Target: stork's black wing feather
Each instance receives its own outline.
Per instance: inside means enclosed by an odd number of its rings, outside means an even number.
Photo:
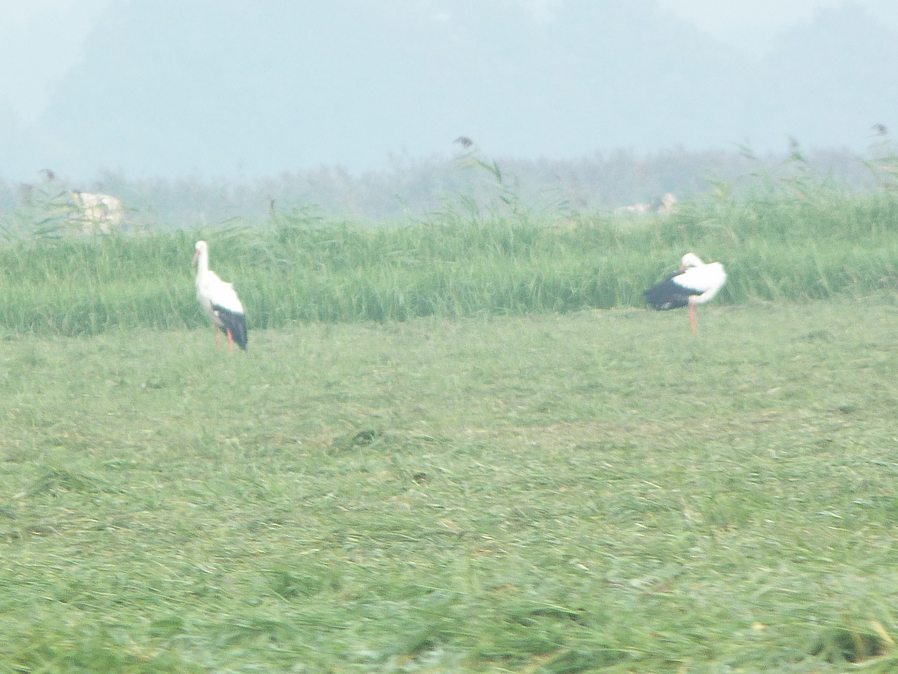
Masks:
[[[701,294],[701,291],[683,286],[677,283],[675,279],[679,276],[681,272],[677,272],[644,292],[645,299],[648,305],[657,310],[667,310],[688,306],[690,296]]]
[[[222,324],[221,329],[225,334],[230,333],[232,338],[238,345],[242,349],[246,350],[248,341],[248,337],[244,313],[235,312],[216,304],[212,304],[212,308]]]

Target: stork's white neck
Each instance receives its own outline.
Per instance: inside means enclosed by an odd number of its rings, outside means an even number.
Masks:
[[[684,255],[681,260],[681,269],[684,270],[689,268],[700,267],[704,265],[701,259],[695,254],[690,252]]]
[[[207,247],[204,246],[197,249],[196,254],[197,272],[197,276],[201,276],[207,274],[209,270],[209,256]]]

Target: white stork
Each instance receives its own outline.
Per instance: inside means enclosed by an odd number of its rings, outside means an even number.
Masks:
[[[668,310],[688,305],[691,326],[693,335],[697,334],[696,305],[705,303],[712,299],[724,285],[727,278],[723,265],[719,262],[703,263],[699,257],[693,253],[687,253],[682,258],[679,270],[644,292],[646,302],[656,310]]]
[[[231,283],[225,282],[213,271],[209,270],[209,261],[208,244],[204,241],[197,241],[192,264],[197,265],[196,285],[198,301],[210,318],[216,329],[216,345],[220,347],[219,330],[227,335],[229,351],[233,349],[233,343],[236,342],[241,349],[247,349],[247,333],[244,309]]]

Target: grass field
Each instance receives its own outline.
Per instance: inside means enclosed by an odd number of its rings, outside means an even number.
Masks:
[[[895,409],[898,402],[898,307],[887,293],[813,301],[701,306],[698,338],[691,337],[684,312],[656,313],[633,308],[376,322],[303,323],[252,329],[247,354],[214,351],[212,330],[109,328],[78,338],[10,331],[0,350],[3,431],[0,481],[0,672],[246,672],[391,671],[640,672],[888,672],[898,670],[898,508]]]

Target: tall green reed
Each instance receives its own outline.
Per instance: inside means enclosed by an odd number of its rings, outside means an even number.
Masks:
[[[203,325],[206,321],[195,302],[190,261],[197,237],[210,241],[212,267],[225,279],[233,281],[247,309],[250,329],[283,326],[296,321],[402,320],[427,315],[454,317],[481,314],[514,314],[642,305],[642,291],[674,266],[687,249],[725,263],[730,276],[719,302],[822,299],[844,293],[862,294],[895,287],[898,276],[898,196],[893,189],[854,194],[808,181],[799,172],[794,180],[760,181],[738,199],[727,189],[683,204],[674,215],[633,218],[604,213],[583,214],[526,208],[503,183],[497,186],[499,198],[488,209],[451,201],[427,219],[389,226],[370,227],[359,223],[327,221],[306,210],[275,212],[267,227],[100,237],[19,238],[0,248],[0,324],[8,333],[93,334],[116,328],[145,327],[168,329]]]

